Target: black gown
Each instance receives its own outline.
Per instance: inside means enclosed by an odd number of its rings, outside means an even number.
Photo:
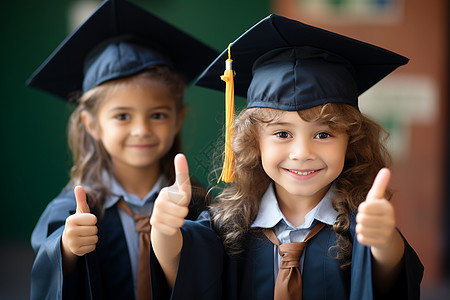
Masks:
[[[94,251],[79,258],[76,270],[68,278],[63,278],[61,247],[61,238],[64,228],[66,218],[76,211],[76,202],[72,189],[66,188],[58,196],[50,202],[41,216],[32,234],[31,241],[36,254],[31,274],[31,294],[30,299],[120,299],[135,299],[132,271],[128,252],[128,248],[119,214],[117,204],[105,210],[104,215],[98,221],[98,242]],[[205,206],[204,198],[193,197],[187,219],[195,220]]]
[[[211,223],[206,214],[205,218],[194,221],[186,221],[182,228],[183,244],[176,281],[171,293],[167,287],[164,275],[156,259],[152,256],[151,263],[152,289],[155,299],[181,299],[188,300],[200,299],[204,300],[211,299],[273,300],[275,280],[273,267],[274,263],[273,244],[261,233],[253,233],[248,235],[245,252],[239,255],[230,256],[225,253],[220,239],[212,227]],[[354,233],[356,216],[352,215],[350,229],[353,239],[353,246],[351,267],[345,270],[341,270],[338,261],[330,256],[328,249],[335,244],[336,235],[330,226],[326,226],[312,239],[308,243],[306,248],[302,275],[303,289],[303,300],[323,300],[328,299],[332,300],[349,299],[355,300],[388,299],[406,299],[411,300],[420,298],[420,284],[423,274],[423,266],[415,252],[405,240],[405,251],[403,269],[391,293],[384,295],[376,295],[373,290],[372,279],[372,265],[370,248],[363,245],[358,242]]]

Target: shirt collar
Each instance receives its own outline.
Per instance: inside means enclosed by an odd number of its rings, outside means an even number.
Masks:
[[[317,220],[328,225],[332,225],[335,223],[338,213],[332,206],[332,200],[335,196],[335,187],[332,185],[322,200],[309,212],[305,215],[305,223],[295,228],[285,217],[279,208],[274,189],[274,184],[271,183],[263,196],[261,200],[259,212],[251,227],[272,228],[276,226],[281,221],[285,222],[290,227],[294,229],[311,227],[314,220]]]
[[[311,214],[311,220],[308,227],[310,227],[315,219],[319,221],[328,225],[333,225],[337,219],[338,213],[332,206],[332,201],[336,196],[336,190],[334,184],[332,185],[324,197],[319,203],[316,207],[317,210],[313,213],[314,209],[308,214]],[[308,215],[304,218],[307,220]]]
[[[274,190],[273,183],[271,183],[261,199],[259,211],[257,216],[251,227],[272,228],[281,221],[284,217],[278,205]]]
[[[106,197],[105,206],[106,209],[111,207],[116,204],[119,199],[123,198],[126,203],[131,205],[135,207],[141,207],[147,204],[152,198],[151,196],[155,193],[159,193],[162,188],[168,184],[166,177],[162,174],[161,174],[152,188],[143,199],[136,195],[126,192],[113,176],[112,176],[105,171],[104,170],[103,175],[104,181],[103,179],[104,185],[108,187],[112,194]]]

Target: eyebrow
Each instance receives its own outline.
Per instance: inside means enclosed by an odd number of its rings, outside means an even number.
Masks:
[[[294,124],[290,122],[278,122],[274,121],[276,122],[265,123],[265,124],[267,127],[274,126],[286,126],[290,125],[293,126]]]
[[[281,122],[275,121],[274,122],[266,123],[265,122],[265,127],[268,128],[276,126],[285,126],[283,127],[292,126],[298,126],[294,123],[290,122],[279,121]],[[314,126],[324,127],[331,128],[329,124],[328,123],[324,121],[319,120],[317,121],[312,121],[308,123],[316,123]]]
[[[137,110],[131,107],[121,106],[118,107],[114,107],[110,109],[109,108],[109,112],[119,111],[126,110]],[[157,110],[162,109],[169,110],[172,108],[169,106],[165,106],[166,105],[162,106],[158,106],[150,108],[149,110]]]
[[[128,107],[121,106],[119,107],[114,107],[108,110],[109,111],[114,112],[112,111],[125,110],[129,110],[132,108]]]

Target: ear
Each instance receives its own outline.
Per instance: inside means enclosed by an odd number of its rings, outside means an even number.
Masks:
[[[86,111],[82,111],[81,114],[81,120],[85,128],[89,134],[90,135],[96,140],[97,140],[99,135],[96,127],[95,124],[93,117],[90,113]]]
[[[183,107],[177,114],[176,127],[176,131],[177,135],[179,133],[181,129],[183,124],[186,117],[187,111],[186,107]]]

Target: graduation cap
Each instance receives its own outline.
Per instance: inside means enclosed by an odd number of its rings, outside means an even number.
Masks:
[[[231,164],[232,160],[231,141],[234,104],[232,93],[247,98],[247,107],[265,107],[291,111],[297,111],[328,103],[345,103],[358,107],[358,96],[375,84],[398,67],[407,63],[407,58],[382,48],[370,44],[277,15],[272,14],[260,21],[238,38],[214,60],[198,78],[197,85],[223,91],[224,85],[219,79],[226,61],[226,70],[222,78],[226,83],[226,133],[224,166],[221,179],[226,182],[232,181]],[[233,77],[231,68],[236,73]]]
[[[84,92],[107,81],[132,75],[140,72],[152,65],[167,65],[182,74],[188,83],[192,81],[210,61],[216,57],[218,52],[189,35],[139,7],[124,0],[106,0],[100,4],[88,19],[69,35],[31,76],[27,81],[27,85],[35,87],[65,99],[69,99],[73,93],[80,90]]]

